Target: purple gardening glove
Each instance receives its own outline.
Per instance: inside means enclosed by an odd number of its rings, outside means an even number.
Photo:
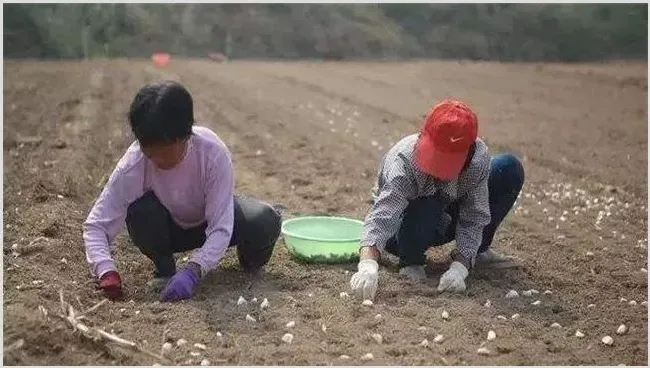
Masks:
[[[199,282],[199,278],[200,266],[194,265],[190,263],[172,277],[168,282],[160,296],[161,301],[168,302],[177,301],[190,298]]]

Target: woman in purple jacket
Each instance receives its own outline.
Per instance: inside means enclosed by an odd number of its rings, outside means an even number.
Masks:
[[[161,295],[161,301],[174,301],[191,298],[200,279],[217,266],[229,247],[236,246],[239,262],[245,272],[256,273],[269,261],[281,229],[281,215],[271,206],[261,201],[234,195],[234,174],[229,150],[217,135],[207,128],[194,125],[193,101],[191,95],[180,83],[165,80],[144,86],[136,95],[131,105],[128,117],[131,129],[136,139],[118,163],[92,209],[83,227],[83,235],[87,258],[93,274],[98,280],[98,286],[111,300],[123,296],[122,283],[116,266],[108,247],[125,223],[131,240],[142,253],[153,261],[155,268],[153,284],[165,285]],[[186,266],[177,272],[174,253],[195,250]]]

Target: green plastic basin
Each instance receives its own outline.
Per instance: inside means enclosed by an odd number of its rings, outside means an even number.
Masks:
[[[346,263],[358,260],[359,246],[362,232],[363,222],[358,220],[341,217],[319,216],[307,216],[290,219],[283,222],[282,227],[282,233],[285,245],[292,256],[301,261],[308,263]]]

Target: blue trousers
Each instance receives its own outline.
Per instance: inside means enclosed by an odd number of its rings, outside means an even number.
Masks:
[[[453,202],[446,207],[439,195],[418,198],[409,202],[404,214],[398,233],[387,242],[386,251],[399,257],[401,266],[424,265],[426,261],[425,252],[431,247],[443,245],[455,239],[459,208],[459,202]],[[491,216],[491,222],[484,227],[482,240],[478,253],[485,252],[491,246],[496,230],[513,206],[522,188],[524,181],[524,170],[520,161],[513,154],[499,154],[491,158],[488,182],[489,194],[489,205]],[[444,222],[450,222],[444,230]]]

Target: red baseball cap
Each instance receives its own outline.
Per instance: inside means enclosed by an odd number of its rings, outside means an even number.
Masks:
[[[423,171],[439,179],[447,181],[455,179],[460,174],[468,155],[470,148],[477,138],[478,130],[478,120],[476,114],[462,101],[448,99],[442,101],[434,106],[427,115],[415,148],[416,165]]]

